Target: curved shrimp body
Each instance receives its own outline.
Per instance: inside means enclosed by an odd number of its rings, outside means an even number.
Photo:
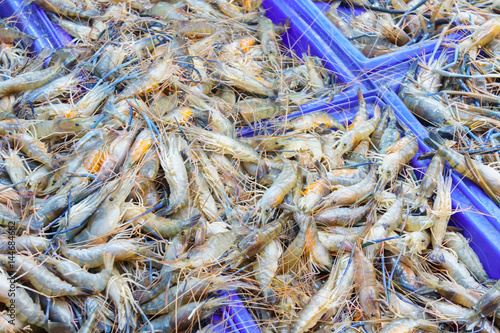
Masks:
[[[355,208],[347,207],[329,207],[322,210],[317,213],[314,217],[315,221],[319,223],[328,225],[333,226],[351,226],[359,222],[368,212],[372,207],[371,205],[364,205],[366,206],[353,207]]]
[[[459,284],[467,288],[478,290],[480,291],[485,290],[485,287],[480,284],[476,281],[468,270],[463,264],[458,262],[457,258],[449,252],[445,250],[439,250],[439,257],[443,259],[439,263],[440,266],[445,269],[452,278]]]
[[[391,206],[376,222],[372,227],[365,238],[364,242],[374,241],[377,240],[387,238],[388,234],[395,230],[399,226],[403,212],[403,200],[397,199]],[[365,254],[368,260],[373,261],[376,257],[381,247],[381,243],[376,243],[371,245],[365,249]]]
[[[328,269],[332,265],[332,260],[327,248],[319,239],[317,227],[314,219],[311,224],[311,228],[307,232],[307,239],[305,247],[310,255],[311,260],[313,264],[324,270]]]
[[[0,121],[0,135],[5,135],[23,131],[24,131],[27,125],[33,124],[33,121],[26,120],[22,119],[6,119],[8,120],[4,120]]]
[[[387,127],[381,137],[378,143],[379,152],[384,155],[390,147],[396,142],[400,139],[400,133],[396,126],[397,121],[392,109],[389,112],[389,122]]]
[[[242,162],[259,163],[261,158],[254,149],[247,145],[222,134],[210,132],[199,128],[189,128],[184,130],[185,132],[196,138],[210,148],[214,149],[218,152],[231,155]]]
[[[299,223],[300,231],[292,242],[287,248],[281,257],[280,261],[279,274],[286,274],[290,270],[295,267],[305,250],[306,245],[308,240],[307,237],[310,233],[312,227],[313,219],[311,218],[303,218],[299,219],[295,219],[302,222]]]
[[[19,144],[21,151],[29,157],[43,164],[52,169],[57,169],[59,165],[49,154],[46,147],[42,142],[27,134],[13,133],[12,136],[15,141]]]
[[[14,78],[9,79],[1,82],[0,85],[0,96],[5,96],[3,95],[21,92],[27,90],[32,90],[40,87],[46,84],[53,79],[60,73],[61,68],[61,64],[59,62],[54,65],[50,67],[40,71],[33,72],[22,74]]]
[[[318,231],[318,235],[319,239],[329,251],[336,252],[341,252],[344,244],[354,244],[356,241],[356,237],[360,237],[363,227],[353,227],[348,229],[342,228],[331,228],[327,231]]]
[[[68,135],[72,135],[77,136],[81,133],[90,129],[95,122],[97,118],[95,117],[80,117],[76,118],[70,118],[56,119],[48,121],[37,122],[32,125],[27,126],[37,139],[41,138],[46,139]]]
[[[247,123],[251,123],[262,120],[282,115],[284,109],[278,105],[273,103],[269,99],[251,98],[247,98],[236,103],[236,108],[239,114]]]
[[[395,281],[403,287],[408,288],[411,290],[416,290],[422,286],[422,283],[417,276],[414,270],[409,266],[398,260],[394,257],[389,259],[388,263],[390,266],[391,270],[394,270],[394,277]]]
[[[266,96],[272,96],[273,94],[272,90],[255,78],[240,70],[223,63],[217,62],[211,64],[214,69],[214,75],[222,80],[227,84],[243,90],[257,95]]]
[[[253,266],[254,277],[261,287],[263,296],[265,297],[268,302],[272,304],[276,300],[274,291],[271,287],[271,283],[279,267],[279,259],[283,253],[282,245],[276,240],[271,240],[257,256],[255,263]]]
[[[286,124],[286,129],[291,129],[298,132],[306,132],[313,131],[319,128],[323,129],[326,128],[336,128],[340,130],[345,130],[345,127],[338,121],[326,112],[320,111],[315,112],[301,116],[291,120],[290,122]]]
[[[103,255],[104,265],[104,269],[95,274],[84,271],[80,266],[69,260],[58,260],[52,257],[45,257],[42,262],[49,268],[55,271],[56,274],[62,279],[72,284],[98,292],[102,292],[106,287],[108,281],[112,274],[113,264],[113,259],[111,255],[105,252]]]
[[[237,258],[251,258],[260,252],[270,243],[283,231],[288,219],[286,216],[282,216],[275,221],[266,224],[261,228],[253,232],[247,236],[238,243],[238,249],[236,252]]]
[[[14,240],[15,244],[15,251],[20,252],[26,251],[30,254],[34,254],[45,250],[48,248],[50,241],[49,239],[43,237],[28,235],[17,236]],[[5,254],[9,254],[9,235],[5,234],[0,236],[0,253]]]
[[[470,323],[474,322],[480,318],[484,316],[488,316],[497,310],[500,304],[500,280],[498,280],[493,287],[492,287],[485,293],[482,296],[477,302],[475,306],[474,312],[470,314],[466,317],[469,322]]]
[[[438,325],[427,320],[423,319],[410,319],[405,318],[401,319],[396,319],[385,325],[380,331],[382,333],[410,333],[415,332],[419,329],[425,329],[425,332],[440,332],[440,329]]]
[[[323,180],[319,180],[319,181],[308,184],[307,188],[304,191],[304,196],[299,199],[298,204],[299,209],[300,209],[306,213],[310,211],[320,202],[322,198],[328,194],[330,190],[330,186]]]
[[[375,169],[372,169],[360,182],[354,185],[345,187],[337,190],[331,193],[331,194],[324,198],[323,205],[327,206],[331,204],[336,206],[349,205],[354,203],[375,189],[377,185]]]
[[[237,239],[237,233],[233,231],[229,231],[227,232],[217,233],[208,239],[205,244],[196,247],[187,253],[184,258],[177,262],[172,264],[173,267],[180,266],[178,267],[192,268],[196,268],[209,265],[215,263],[221,255],[225,253],[228,249],[234,245]]]
[[[397,142],[392,146],[388,149],[387,153],[384,157],[378,170],[378,174],[380,175],[380,182],[384,185],[395,177],[403,166],[407,164],[416,154],[419,148],[418,143],[415,137],[411,135],[407,135]],[[397,149],[393,148],[397,147]]]
[[[488,20],[484,23],[478,28],[466,39],[459,43],[458,47],[465,51],[468,51],[475,48],[484,46],[489,43],[497,36],[500,34],[500,20],[497,18],[493,18],[495,19]]]
[[[338,144],[335,150],[336,153],[341,156],[345,153],[351,150],[356,144],[365,139],[369,137],[376,128],[381,118],[380,109],[377,105],[374,110],[374,114],[372,118],[368,120],[355,125],[354,127],[343,134],[341,138],[339,139]]]
[[[46,295],[51,296],[70,296],[89,295],[93,291],[82,287],[75,287],[70,284],[63,281],[53,274],[44,266],[26,256],[14,256],[14,269],[20,273],[22,279],[27,281],[33,285],[37,290]],[[3,267],[10,267],[13,261],[9,262],[9,257],[5,255],[0,255],[0,262]]]
[[[422,211],[426,208],[424,206],[428,198],[430,198],[434,192],[437,186],[438,175],[442,173],[444,166],[444,159],[440,154],[436,154],[432,159],[426,172],[420,184],[420,190],[416,205],[421,208]]]
[[[157,257],[148,248],[133,240],[126,240],[113,242],[94,246],[86,248],[78,248],[72,249],[68,248],[64,241],[58,238],[59,250],[62,255],[80,266],[84,266],[88,268],[95,268],[104,265],[105,262],[104,257],[104,252],[109,252],[114,258],[115,262],[120,261],[125,261],[142,257]]]
[[[16,306],[15,311],[15,320],[25,324],[29,324],[43,328],[51,332],[57,331],[62,332],[71,332],[68,328],[67,324],[57,323],[48,321],[39,304],[35,303],[24,288],[20,287],[16,282],[15,285],[16,287],[14,297]],[[9,277],[5,273],[1,272],[0,275],[0,301],[8,306],[11,304],[12,296],[9,292],[9,287],[11,284]]]
[[[368,168],[362,166],[352,169],[338,169],[332,170],[326,173],[326,177],[331,186],[340,185],[347,187],[354,185],[358,183],[363,180],[366,176],[368,172]]]
[[[432,215],[434,223],[431,228],[432,234],[433,235],[432,242],[434,249],[436,250],[440,248],[444,239],[449,220],[452,213],[451,194],[451,177],[447,177],[446,182],[440,173],[438,180],[437,191],[432,210]],[[440,261],[439,256],[434,258]]]
[[[20,227],[24,228],[23,222],[21,221],[21,217],[11,209],[10,209],[6,206],[2,204],[0,204],[0,226],[2,226],[7,227],[12,226],[12,222],[16,227]]]
[[[182,231],[191,228],[197,224],[200,219],[200,214],[186,220],[181,220],[169,219],[150,213],[143,215],[147,210],[147,208],[136,205],[132,203],[127,203],[125,206],[125,211],[123,215],[123,221],[130,221],[136,219],[134,223],[141,225],[142,229],[148,232],[155,232],[164,237],[169,238],[173,237]],[[138,216],[142,217],[137,218]]]
[[[293,323],[292,333],[299,333],[306,332],[315,325],[328,310],[335,309],[348,299],[352,291],[355,270],[354,265],[350,262],[349,254],[345,254],[337,259],[337,263],[333,267],[327,280],[316,294],[310,299],[308,303],[298,314],[297,321]]]
[[[177,212],[187,203],[188,197],[188,191],[189,181],[186,168],[184,164],[184,161],[181,155],[179,146],[180,142],[180,138],[173,134],[168,137],[168,149],[162,145],[160,148],[159,156],[161,165],[165,173],[165,177],[170,187],[169,204],[166,211],[163,212],[164,215],[168,215]]]
[[[470,247],[469,243],[462,234],[453,232],[446,232],[444,240],[446,246],[455,251],[459,260],[461,261],[480,282],[486,282],[489,278],[482,265],[475,251]]]
[[[65,1],[57,0],[34,0],[37,4],[46,9],[59,14],[72,17],[78,17],[84,19],[94,19],[99,16],[99,12],[92,10],[81,10],[76,6]]]
[[[151,91],[174,77],[175,67],[173,59],[166,57],[161,57],[158,61],[151,65],[151,66],[146,73],[131,80],[124,90],[120,93],[120,97],[124,99],[143,94]]]
[[[355,287],[358,293],[359,302],[365,314],[365,318],[369,318],[369,320],[377,320],[381,318],[381,312],[379,302],[379,292],[377,287],[376,272],[372,263],[358,246],[354,250],[353,264],[354,262],[354,275]]]
[[[281,173],[273,183],[270,188],[268,188],[259,201],[258,208],[266,211],[266,212],[275,207],[282,202],[284,198],[292,189],[296,185],[297,181],[298,173],[296,164],[291,162],[285,162]]]
[[[478,291],[471,289],[466,288],[456,283],[451,282],[443,280],[431,274],[422,271],[416,272],[420,278],[425,285],[435,290],[442,296],[452,302],[470,308],[476,306],[481,297],[481,295]]]

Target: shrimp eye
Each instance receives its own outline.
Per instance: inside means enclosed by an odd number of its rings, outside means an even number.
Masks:
[[[275,144],[278,145],[280,143],[277,141],[275,141]]]
[[[185,235],[185,232],[183,231],[182,230],[181,235]]]
[[[344,143],[344,146],[347,146],[347,143]]]
[[[79,126],[80,124],[79,123],[75,123],[75,126]]]
[[[267,212],[269,212],[271,210],[268,208],[264,210]]]
[[[114,201],[114,199],[115,198],[111,197],[110,196],[109,201]]]
[[[374,317],[377,315],[375,313],[371,313],[371,316]]]
[[[187,254],[186,257],[188,259],[192,258],[191,257],[191,254]]]
[[[55,271],[56,267],[54,264],[52,267]]]
[[[9,135],[12,135],[12,132],[8,132]]]
[[[425,239],[422,239],[421,242],[425,242]]]
[[[54,184],[58,181],[54,179],[52,181],[53,185]]]

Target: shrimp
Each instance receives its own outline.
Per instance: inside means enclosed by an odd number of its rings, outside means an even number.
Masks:
[[[156,232],[163,237],[170,238],[178,234],[178,233],[193,227],[197,225],[200,219],[201,215],[196,215],[186,220],[169,219],[150,213],[143,215],[148,209],[132,203],[126,203],[124,209],[125,211],[122,217],[123,221],[130,221],[135,219],[134,223],[140,225],[142,229],[148,232]]]
[[[321,129],[328,128],[336,128],[339,130],[345,130],[345,127],[338,121],[326,112],[320,111],[310,113],[293,119],[285,124],[284,127],[286,129],[290,129],[296,132],[310,132]]]
[[[356,242],[356,237],[359,237],[363,232],[364,227],[353,227],[348,229],[340,227],[335,227],[333,228],[329,228],[328,231],[318,231],[318,235],[319,239],[329,251],[336,252],[343,252],[343,244],[352,244]]]
[[[306,213],[312,210],[322,199],[325,196],[329,193],[330,188],[324,180],[320,180],[309,184],[304,192],[304,196],[299,199],[298,203],[298,207]]]
[[[105,252],[103,254],[104,268],[98,273],[90,273],[83,270],[80,266],[69,260],[59,260],[52,257],[43,257],[43,263],[44,265],[54,271],[57,276],[66,281],[72,284],[98,292],[102,292],[106,287],[108,281],[112,274],[113,264],[113,258],[109,253]]]
[[[403,200],[400,198],[398,198],[384,214],[377,220],[368,233],[365,238],[364,242],[374,241],[375,240],[387,238],[389,233],[393,231],[400,225],[403,214]],[[375,243],[364,249],[367,260],[373,261],[376,256],[377,252],[380,251],[381,244]],[[399,193],[399,197],[401,198],[401,193]]]
[[[59,167],[59,163],[53,158],[49,154],[46,146],[42,142],[35,138],[27,134],[13,133],[11,136],[19,146],[21,151],[29,157],[43,164],[52,169],[56,169]]]
[[[60,323],[49,321],[46,317],[39,304],[35,303],[24,288],[20,287],[17,283],[13,283],[4,271],[0,271],[0,301],[8,307],[12,304],[13,297],[14,296],[15,305],[15,320],[24,324],[29,324],[43,328],[50,332],[54,332],[69,333],[74,331],[68,323]],[[16,290],[13,296],[11,291],[10,292],[11,283]]]
[[[63,281],[53,274],[45,267],[34,260],[26,256],[17,255],[13,256],[0,255],[0,265],[6,269],[10,267],[18,272],[23,280],[25,280],[32,284],[37,290],[46,295],[51,296],[69,296],[90,295],[93,290],[83,287],[75,287],[72,285]],[[9,259],[14,259],[10,261]]]
[[[327,280],[319,290],[311,298],[307,304],[298,314],[298,318],[290,332],[297,333],[305,332],[314,327],[324,314],[331,309],[337,310],[341,305],[347,301],[352,292],[353,286],[353,281],[355,278],[355,268],[351,261],[349,254],[345,254],[338,258],[332,269]]]
[[[428,215],[419,216],[409,215],[406,218],[406,222],[404,225],[404,230],[407,231],[411,232],[418,231],[422,231],[428,229],[434,224],[433,217]]]
[[[474,311],[467,315],[466,319],[468,320],[469,325],[473,324],[482,317],[486,317],[491,315],[497,310],[500,305],[500,280],[498,280],[493,287],[484,293],[474,306]]]
[[[328,207],[322,210],[315,214],[314,218],[318,223],[333,226],[351,226],[357,223],[374,207],[370,204],[366,205],[357,207],[350,208],[352,207]]]
[[[284,198],[292,189],[296,184],[298,175],[297,166],[294,162],[286,161],[283,166],[282,172],[280,174],[273,183],[266,191],[261,198],[256,208],[262,210],[268,212],[282,202]]]
[[[124,240],[111,242],[86,248],[78,248],[72,249],[68,247],[65,241],[58,237],[56,240],[60,253],[65,257],[80,266],[91,268],[95,268],[104,265],[104,253],[107,252],[111,254],[114,258],[115,262],[129,260],[142,257],[153,258],[159,258],[146,246],[145,246],[136,240]]]
[[[310,233],[314,219],[310,218],[302,218],[298,215],[295,219],[299,225],[300,229],[297,235],[284,252],[280,259],[279,274],[285,274],[296,266],[300,258],[304,252],[308,240],[307,238]]]
[[[261,120],[271,118],[282,115],[285,110],[280,106],[274,103],[270,99],[250,98],[246,98],[236,103],[235,107],[238,113],[244,121],[248,123],[248,124],[260,121]]]
[[[394,114],[394,112],[391,107],[387,112],[389,113],[389,122],[387,127],[381,137],[378,143],[379,152],[384,155],[390,147],[396,142],[400,139],[400,134],[399,130],[397,130],[396,126],[397,120]]]
[[[469,243],[462,234],[453,232],[446,232],[444,240],[445,244],[456,253],[458,258],[470,271],[480,282],[485,282],[489,280],[489,278],[482,265],[477,255],[474,250],[470,247]]]
[[[160,2],[155,4],[150,8],[143,12],[144,15],[159,17],[169,20],[182,21],[190,21],[189,14],[183,10],[179,8],[177,8],[170,4],[165,2]]]
[[[27,90],[32,90],[43,86],[49,82],[53,79],[59,74],[62,67],[60,62],[58,62],[50,67],[40,71],[31,72],[19,75],[15,77],[1,82],[0,85],[0,96],[21,92]]]
[[[242,71],[238,69],[223,63],[219,62],[215,62],[211,64],[214,70],[213,74],[222,81],[227,84],[243,90],[250,93],[263,96],[272,96],[273,92],[265,85],[255,78]]]
[[[425,174],[425,175],[420,184],[420,190],[418,198],[417,197],[416,207],[420,207],[421,212],[425,210],[425,206],[427,199],[431,197],[437,187],[437,183],[438,175],[442,173],[444,166],[444,158],[438,154],[433,157]]]
[[[14,244],[11,243],[12,241],[7,234],[5,234],[0,236],[0,253],[7,254],[12,251],[12,247],[14,247],[15,251],[19,253],[26,251],[30,254],[34,254],[45,250],[48,248],[50,241],[49,239],[42,237],[25,234],[17,237],[13,240]]]
[[[365,139],[369,137],[376,128],[380,120],[381,117],[379,105],[375,106],[374,114],[372,118],[364,122],[355,125],[349,130],[343,134],[339,140],[335,149],[335,154],[340,157],[345,153],[351,150],[356,144]]]
[[[367,319],[371,320],[379,320],[381,316],[379,300],[379,292],[377,287],[376,272],[372,263],[364,254],[360,247],[358,246],[354,248],[354,255],[353,259],[354,267],[354,279],[356,291],[358,292],[359,302]],[[379,324],[373,324],[369,326],[377,327]]]
[[[128,284],[129,279],[119,274],[116,270],[114,274],[108,281],[106,288],[106,297],[111,299],[115,305],[117,327],[120,330],[124,330],[126,326],[130,327],[134,332],[137,325],[137,321],[136,310],[134,306],[134,299],[132,295],[132,292]]]
[[[205,244],[199,246],[194,248],[176,262],[167,262],[165,263],[173,267],[186,268],[196,268],[209,265],[215,263],[219,258],[223,254],[234,245],[237,239],[237,234],[233,231],[226,232],[218,233],[208,239]]]
[[[261,287],[262,294],[269,303],[272,304],[276,301],[276,296],[274,291],[271,286],[272,281],[279,267],[279,259],[283,253],[282,245],[276,240],[271,240],[262,250],[257,256],[255,263],[253,266],[254,277]]]
[[[280,234],[285,228],[286,223],[288,222],[287,215],[282,215],[275,221],[265,224],[263,227],[252,232],[240,241],[237,246],[237,251],[232,255],[230,260],[235,260],[231,267],[235,268],[239,266],[244,258],[252,258],[260,252]]]
[[[181,142],[179,137],[174,134],[172,134],[167,137],[168,143],[168,149],[163,145],[159,145],[159,156],[161,165],[165,173],[165,177],[169,185],[170,189],[169,204],[165,211],[162,212],[163,215],[169,215],[179,211],[183,207],[187,204],[188,196],[188,188],[189,182],[186,168],[180,152],[180,146]]]
[[[363,180],[356,184],[351,186],[344,187],[333,192],[324,198],[322,204],[323,207],[331,205],[339,206],[346,205],[350,205],[356,202],[362,198],[375,189],[377,185],[375,168],[372,168],[368,174],[363,178]]]
[[[97,11],[91,10],[82,10],[77,7],[74,3],[58,0],[34,0],[37,4],[46,9],[53,12],[63,15],[73,17],[78,17],[84,19],[95,19],[101,14]]]
[[[459,262],[453,254],[446,250],[440,248],[439,252],[439,256],[442,260],[439,262],[439,266],[445,269],[452,278],[459,284],[466,288],[478,290],[485,290],[485,287],[478,283],[473,277],[466,267],[466,266]]]
[[[173,79],[177,70],[178,70],[172,58],[168,56],[161,56],[157,61],[152,64],[145,74],[139,76],[130,80],[130,81],[124,90],[120,94],[121,99],[125,99],[146,93],[155,89],[162,84]]]
[[[437,261],[441,261],[441,256],[435,251],[439,251],[443,242],[450,217],[452,213],[451,194],[451,177],[448,177],[445,181],[441,173],[438,177],[437,192],[432,211],[433,223],[431,229],[433,237],[432,238],[432,243],[434,250],[429,259]]]

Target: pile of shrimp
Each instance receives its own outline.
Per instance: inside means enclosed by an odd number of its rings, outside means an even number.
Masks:
[[[218,332],[224,323],[217,323],[212,315],[231,303],[227,293],[237,292],[262,332],[351,331],[453,331],[496,332],[495,315],[500,298],[500,284],[490,280],[474,251],[459,230],[448,225],[451,215],[451,182],[442,154],[435,154],[423,179],[418,180],[409,162],[419,151],[415,136],[389,107],[368,108],[362,93],[358,92],[359,106],[355,115],[331,114],[321,111],[287,117],[299,104],[334,95],[340,88],[318,58],[306,55],[299,57],[280,43],[287,26],[275,26],[265,15],[259,1],[193,0],[165,2],[76,1],[36,0],[53,21],[75,38],[75,45],[33,55],[26,46],[32,39],[6,24],[0,32],[1,49],[0,114],[0,332],[44,331],[53,332]],[[242,128],[253,129],[266,119],[265,131],[248,138],[238,134]]]
[[[487,21],[491,29],[498,31],[500,27],[497,15],[500,11],[500,2],[493,0],[472,1],[460,0],[444,0],[440,1],[422,0],[393,0],[389,1],[359,0],[334,0],[328,2],[325,14],[340,31],[366,56],[370,58],[390,53],[406,47],[431,40],[446,41],[456,38],[465,32],[472,32]],[[364,9],[363,13],[354,15],[352,8]],[[320,2],[327,2],[323,0],[312,0]]]
[[[475,19],[480,24],[474,32],[455,45],[444,45],[440,50],[436,49],[427,62],[414,62],[405,77],[398,94],[405,104],[430,131],[430,138],[426,139],[426,144],[436,150],[420,158],[430,158],[436,154],[447,160],[455,170],[476,183],[496,204],[500,206],[500,173],[498,152],[500,140],[500,118],[498,114],[499,96],[498,82],[500,72],[496,64],[500,47],[500,21],[498,17],[488,20],[480,17]]]

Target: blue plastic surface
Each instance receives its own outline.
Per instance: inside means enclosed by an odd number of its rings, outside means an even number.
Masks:
[[[4,18],[15,18],[15,26],[21,31],[31,36],[36,38],[33,42],[32,48],[35,53],[39,53],[45,49],[56,49],[62,47],[71,43],[72,39],[66,32],[56,25],[51,22],[41,7],[36,4],[21,0],[3,0],[0,5],[0,16]]]
[[[301,17],[315,32],[324,36],[323,42],[329,45],[330,49],[339,56],[345,59],[346,63],[354,74],[361,75],[393,66],[402,62],[408,61],[414,58],[423,57],[424,55],[432,52],[439,40],[431,40],[425,41],[406,47],[401,47],[391,53],[372,58],[368,58],[349,41],[328,18],[324,13],[329,7],[328,1],[314,3],[310,0],[291,0],[286,3],[291,7],[300,8]],[[342,5],[338,9],[339,14],[348,20],[349,16],[362,14],[363,9]],[[445,36],[443,42],[448,43],[452,43],[462,38],[463,33],[457,31]]]

